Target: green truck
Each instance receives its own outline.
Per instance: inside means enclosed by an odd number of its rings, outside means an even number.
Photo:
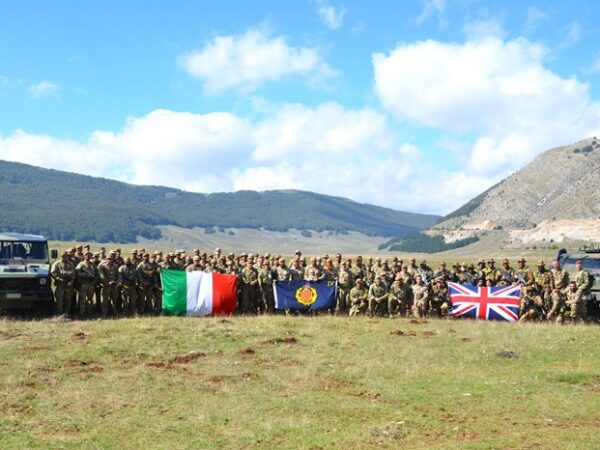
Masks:
[[[50,270],[50,262],[47,239],[41,236],[15,233],[0,233],[0,311],[27,310],[37,313],[48,314],[52,313],[54,306],[54,301],[51,287]],[[56,250],[52,250],[52,259],[56,259]]]

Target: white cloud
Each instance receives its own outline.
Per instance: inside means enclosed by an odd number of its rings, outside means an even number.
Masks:
[[[44,80],[40,82],[32,85],[28,89],[28,93],[31,98],[35,100],[40,99],[46,97],[58,97],[62,88],[57,84],[51,81]]]
[[[581,38],[582,29],[580,24],[577,22],[570,22],[563,30],[564,36],[559,46],[562,48],[566,48],[571,46],[578,42]]]
[[[345,17],[348,11],[343,7],[337,8],[333,6],[322,1],[319,1],[318,12],[319,16],[324,23],[330,28],[335,30],[341,27]]]
[[[503,24],[503,18],[499,16],[492,16],[487,18],[471,21],[467,21],[463,26],[463,31],[466,35],[468,39],[474,40],[492,37],[500,38],[504,38],[506,34]]]
[[[446,8],[447,4],[447,0],[425,0],[423,8],[421,13],[416,19],[416,23],[420,25],[427,21],[431,16],[437,15],[438,21],[441,25],[446,25],[446,21],[444,15]]]
[[[429,40],[410,44],[401,44],[389,54],[377,54],[373,56],[375,75],[375,90],[384,107],[398,117],[418,124],[451,131],[459,135],[470,133],[476,137],[467,159],[469,168],[477,174],[495,176],[520,168],[541,151],[598,133],[600,126],[600,105],[590,99],[587,85],[578,81],[575,77],[564,78],[545,68],[543,64],[545,49],[524,39],[505,41],[495,38],[468,41],[463,44],[448,44]]]
[[[5,137],[0,136],[0,159],[22,162],[34,165],[141,184],[164,185],[199,192],[229,191],[241,189],[301,189],[346,197],[359,201],[415,211],[447,211],[470,198],[488,185],[448,173],[441,173],[424,159],[420,150],[415,146],[402,142],[384,114],[371,109],[347,109],[331,101],[312,108],[297,104],[285,105],[273,110],[259,122],[251,124],[230,113],[196,114],[157,110],[139,118],[130,118],[120,132],[96,131],[84,142],[32,134],[19,130]]]
[[[550,20],[550,15],[546,12],[541,10],[535,6],[530,6],[527,11],[525,30],[526,33],[530,33],[537,29],[540,25]]]
[[[259,28],[251,28],[241,35],[217,36],[200,50],[190,52],[180,57],[180,64],[189,75],[202,81],[206,93],[214,94],[233,89],[245,92],[252,92],[265,83],[279,80],[292,75],[300,76],[313,83],[325,80],[334,76],[335,72],[322,58],[317,48],[290,46],[285,36],[271,37],[266,30]]]

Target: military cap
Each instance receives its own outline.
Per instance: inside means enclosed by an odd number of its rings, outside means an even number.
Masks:
[[[489,258],[487,262],[490,263],[495,263],[495,262],[494,258]]]
[[[118,253],[122,252],[121,251],[121,248],[117,248],[115,251]]]
[[[467,266],[466,262],[462,261],[459,265],[462,267],[466,267]]]
[[[425,259],[421,261],[420,264],[421,265],[426,265],[427,263]]]
[[[302,252],[298,249],[296,250],[295,250],[294,254],[300,254],[301,256]]]
[[[517,260],[517,262],[521,262],[525,263],[526,261],[526,259],[522,257],[521,258]]]
[[[435,278],[434,281],[435,282],[443,282],[441,283],[445,282],[444,278],[440,276],[440,277]]]
[[[280,262],[285,262],[285,259],[280,257],[278,260]]]
[[[268,258],[267,259],[271,257],[271,254],[269,253],[265,253],[264,256],[264,258]]]
[[[65,250],[66,251],[64,251],[61,253],[61,257],[69,256],[69,252]]]
[[[540,266],[544,266],[545,264],[543,260],[538,260],[537,263],[538,268]]]
[[[136,249],[132,249],[130,253],[133,254],[137,254],[137,250]]]
[[[506,258],[505,257],[502,261],[502,264],[508,264],[509,262],[510,261]]]
[[[91,251],[86,251],[84,254],[84,256],[89,255],[87,254],[92,255],[93,255]]]
[[[115,255],[116,256],[113,252],[110,252],[107,257],[107,259],[115,259]]]
[[[446,262],[444,261],[443,260],[440,264],[440,266],[446,266]]]
[[[78,250],[82,249],[84,247],[80,244],[79,244],[75,246],[75,249]]]
[[[316,262],[317,260],[317,258],[313,256],[313,257],[310,258],[311,263],[312,262]]]
[[[382,261],[382,265],[383,264],[387,265],[388,263],[387,259],[383,259]]]
[[[109,253],[109,255],[111,255],[116,256],[116,252],[113,250],[112,249]]]
[[[254,258],[254,254],[252,253],[250,253],[246,256],[248,256],[248,258]]]
[[[480,264],[485,264],[485,259],[481,258],[483,259],[481,259],[477,262],[478,266]]]
[[[306,257],[304,256],[303,256],[299,259],[302,261],[306,261]]]
[[[360,284],[358,283],[362,284],[363,282],[364,281],[360,278],[358,278],[355,280],[355,284]]]

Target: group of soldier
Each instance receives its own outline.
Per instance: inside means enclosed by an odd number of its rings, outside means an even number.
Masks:
[[[159,251],[133,250],[125,257],[119,248],[108,252],[103,248],[93,254],[88,246],[79,245],[62,253],[60,259],[52,265],[51,274],[55,288],[56,314],[76,315],[80,318],[130,316],[160,313],[162,292],[159,272],[166,269],[177,270],[215,272],[234,275],[238,277],[238,314],[275,313],[273,280],[337,281],[336,308],[330,312],[340,315],[439,317],[446,317],[452,305],[447,283],[452,282],[482,286],[521,284],[520,320],[550,320],[561,322],[568,318],[573,324],[585,317],[584,297],[590,288],[590,275],[578,264],[577,271],[570,275],[554,260],[551,269],[547,269],[543,261],[538,261],[535,269],[530,269],[522,257],[514,269],[506,258],[498,269],[493,258],[479,261],[476,266],[458,263],[449,268],[443,261],[435,271],[424,260],[419,263],[413,258],[406,264],[395,256],[390,260],[379,258],[344,258],[340,255],[305,258],[298,249],[290,260],[271,254],[224,254],[219,247],[212,253],[203,253],[195,248],[189,256],[184,250],[168,253]]]

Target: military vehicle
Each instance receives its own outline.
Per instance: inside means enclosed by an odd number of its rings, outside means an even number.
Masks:
[[[54,305],[50,275],[50,263],[47,240],[43,236],[13,233],[0,233],[0,311],[15,310],[28,310],[33,312],[47,314],[52,313]],[[52,258],[56,258],[56,250],[52,250]]]
[[[586,297],[587,314],[590,321],[600,322],[600,246],[595,247],[581,247],[575,252],[569,252],[565,249],[560,249],[557,256],[557,259],[569,274],[575,271],[575,261],[582,260],[584,270],[588,271],[595,279],[589,293]]]

